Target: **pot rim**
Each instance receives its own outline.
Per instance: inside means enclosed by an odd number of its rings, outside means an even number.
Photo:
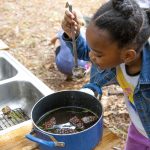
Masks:
[[[89,130],[98,124],[100,121],[101,120],[103,119],[103,112],[104,114],[103,110],[103,106],[101,102],[95,97],[94,96],[84,92],[77,90],[60,90],[62,91],[55,92],[46,96],[42,97],[40,100],[35,103],[32,109],[31,114],[31,119],[35,129],[36,126],[36,130],[39,129],[37,130],[47,135],[51,134],[52,135],[61,136],[65,136],[76,135],[87,131],[88,130]],[[95,124],[94,124],[88,128],[82,131],[74,133],[64,134],[57,134],[49,132],[47,132],[39,128],[33,120],[32,113],[37,104],[41,101],[46,97],[53,94],[58,93],[65,92],[66,91],[76,91],[74,92],[78,91],[76,92],[81,92],[89,95],[95,98],[95,100],[96,100],[100,103],[102,110],[102,114],[101,115]]]

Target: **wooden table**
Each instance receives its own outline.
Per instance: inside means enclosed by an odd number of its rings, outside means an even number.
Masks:
[[[32,125],[30,122],[28,125],[21,127],[18,129],[14,130],[10,132],[0,136],[0,150],[39,150],[37,145],[35,143],[28,140],[23,136],[31,131]],[[120,139],[109,130],[110,129],[104,128],[104,133],[102,142],[93,150],[112,150],[113,147],[117,145],[120,141]]]

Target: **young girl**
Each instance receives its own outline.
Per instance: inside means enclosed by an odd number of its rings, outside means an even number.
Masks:
[[[78,26],[78,21],[77,17],[75,13],[70,13],[68,10],[62,23],[62,26],[65,32],[63,36],[64,39],[68,45],[68,46],[72,47],[71,40],[70,41],[71,33],[70,27],[73,26],[76,34],[76,38],[78,53],[78,57],[86,60],[90,59],[97,68],[99,70],[98,79],[84,86],[85,88],[89,88],[94,91],[101,93],[101,87],[105,85],[114,80],[116,80],[122,88],[124,92],[125,97],[125,101],[128,109],[131,120],[131,124],[128,132],[128,136],[126,145],[125,150],[146,150],[150,149],[150,45],[146,42],[150,35],[150,12],[142,10],[134,0],[111,0],[99,8],[94,15],[87,29],[86,34],[87,42],[81,37],[80,32]]]

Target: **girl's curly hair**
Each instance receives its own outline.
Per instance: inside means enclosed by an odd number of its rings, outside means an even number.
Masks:
[[[102,29],[107,30],[110,34],[113,40],[117,41],[118,45],[120,48],[127,47],[131,45],[138,51],[140,51],[150,35],[150,11],[141,9],[137,3],[133,0],[111,0],[105,4],[97,10],[97,11],[94,15],[91,21],[100,29]]]

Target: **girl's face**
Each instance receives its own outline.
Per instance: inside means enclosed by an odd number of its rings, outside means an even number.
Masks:
[[[118,48],[118,46],[116,42],[112,41],[110,36],[108,32],[104,30],[100,30],[98,27],[91,23],[88,27],[86,33],[86,37],[89,45],[91,49],[90,54],[90,58],[92,62],[102,69],[107,69],[115,67],[120,64],[123,63],[122,54],[122,50]]]

